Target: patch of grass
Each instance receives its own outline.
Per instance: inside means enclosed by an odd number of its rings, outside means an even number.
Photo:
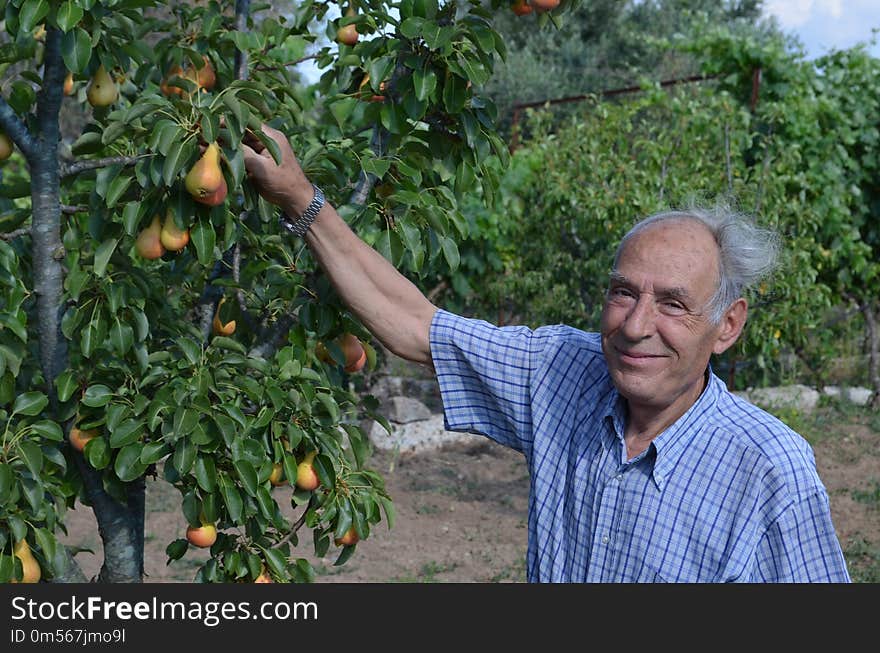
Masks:
[[[416,508],[416,513],[422,515],[438,514],[440,511],[439,507],[434,504],[422,504]]]
[[[856,583],[880,583],[880,547],[871,543],[865,539],[850,540],[844,548],[844,553],[852,580]]]
[[[454,563],[446,564],[431,561],[422,565],[422,566],[415,576],[404,576],[396,578],[393,582],[408,583],[436,583],[442,581],[436,578],[437,574],[445,573],[456,569],[458,565]]]
[[[833,439],[842,433],[841,424],[864,425],[874,432],[880,434],[880,416],[873,409],[834,397],[822,396],[816,408],[811,411],[803,411],[793,408],[782,408],[772,409],[768,411],[800,434],[812,445]]]
[[[872,509],[880,509],[880,481],[874,479],[871,481],[874,486],[867,490],[852,490],[851,495],[852,499],[857,502],[869,505]]]
[[[496,574],[489,578],[489,582],[494,583],[499,583],[507,581],[517,583],[522,583],[526,582],[526,564],[525,555],[514,563],[506,566]]]

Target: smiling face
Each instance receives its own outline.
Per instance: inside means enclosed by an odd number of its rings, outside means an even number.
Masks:
[[[719,257],[718,246],[708,228],[693,219],[673,218],[650,225],[624,243],[612,275],[601,321],[602,346],[612,379],[620,394],[627,399],[630,411],[670,414],[674,419],[684,413],[702,393],[705,372],[712,353],[721,353],[736,341],[745,319],[745,300],[738,300],[727,312],[719,325],[712,325],[708,313],[708,304],[719,285]]]

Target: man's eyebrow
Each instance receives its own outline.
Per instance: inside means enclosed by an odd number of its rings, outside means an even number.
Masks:
[[[672,287],[668,288],[661,288],[655,293],[658,297],[677,299],[683,301],[691,301],[691,296],[687,289],[683,287]],[[612,271],[610,274],[610,283],[615,283],[633,288],[637,286],[623,275],[618,272]]]

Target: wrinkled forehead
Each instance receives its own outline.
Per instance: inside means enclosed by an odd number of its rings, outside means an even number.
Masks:
[[[719,249],[714,236],[707,226],[695,219],[684,216],[669,218],[647,225],[631,234],[622,242],[617,254],[613,274],[623,276],[637,284],[661,285],[665,287],[680,287],[691,288],[693,293],[699,295],[702,288],[708,289],[710,293],[717,287],[719,276]]]

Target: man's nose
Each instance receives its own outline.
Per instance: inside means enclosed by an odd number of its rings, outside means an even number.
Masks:
[[[633,341],[640,340],[652,336],[655,330],[656,308],[653,299],[649,294],[643,293],[633,305],[625,318],[621,331],[626,338]]]

